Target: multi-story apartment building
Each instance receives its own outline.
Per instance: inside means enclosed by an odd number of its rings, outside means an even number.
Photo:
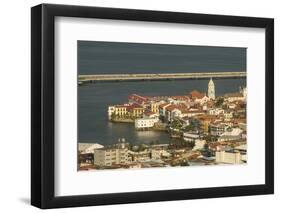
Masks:
[[[117,105],[116,104],[114,113],[116,116],[125,117],[123,116],[127,115],[128,111],[127,113],[127,107],[129,106],[125,105]]]
[[[216,157],[216,163],[234,164],[238,164],[242,163],[242,160],[240,152],[233,152],[221,151],[217,151],[215,155]]]
[[[134,104],[136,103],[132,104],[128,106],[127,105],[127,110],[130,116],[137,118],[138,117],[142,117],[143,114],[145,110],[145,108],[138,104]]]
[[[159,102],[151,102],[150,105],[151,112],[158,114],[159,114],[159,104],[160,106]]]
[[[121,164],[127,164],[128,162],[128,149],[125,143],[116,144],[116,145],[112,147],[106,147],[98,149],[95,150],[94,159],[94,164],[98,166],[109,166]]]

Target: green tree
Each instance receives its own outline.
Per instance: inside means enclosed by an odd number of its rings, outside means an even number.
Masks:
[[[180,120],[178,119],[176,119],[171,122],[171,127],[177,129],[181,129],[183,125],[182,124]]]
[[[216,108],[217,107],[221,107],[222,106],[224,102],[224,98],[221,97],[217,99],[215,103]]]

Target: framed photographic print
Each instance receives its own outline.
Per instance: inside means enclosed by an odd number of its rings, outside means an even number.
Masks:
[[[268,194],[274,193],[274,20],[269,18],[245,17],[107,8],[42,4],[31,8],[32,80],[31,201],[32,205],[42,208],[52,208],[97,205],[146,202]]]

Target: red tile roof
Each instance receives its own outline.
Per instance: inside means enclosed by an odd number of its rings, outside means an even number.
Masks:
[[[129,100],[134,100],[132,101],[136,102],[140,104],[144,103],[148,101],[148,98],[146,97],[135,94],[133,94],[129,96]]]
[[[196,99],[201,99],[207,95],[204,93],[200,93],[199,91],[195,90],[191,92],[190,93],[191,98]]]

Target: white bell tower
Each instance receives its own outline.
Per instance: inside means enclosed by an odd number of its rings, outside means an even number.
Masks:
[[[209,98],[214,100],[215,98],[215,85],[212,79],[213,78],[211,78],[208,84],[208,96]]]

